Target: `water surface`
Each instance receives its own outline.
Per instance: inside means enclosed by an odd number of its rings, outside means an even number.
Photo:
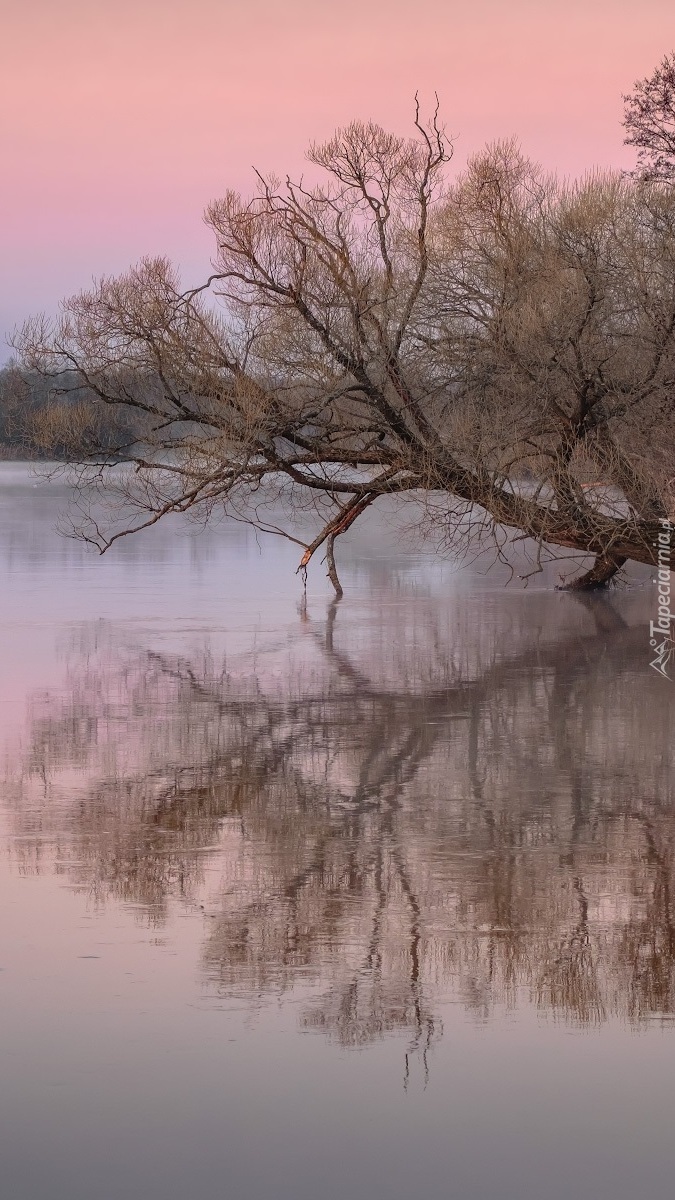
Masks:
[[[3,1187],[11,1200],[184,1200],[185,1196],[261,1200],[357,1198],[491,1200],[659,1197],[670,1192],[675,1164],[674,687],[649,670],[648,626],[654,594],[645,580],[594,601],[552,591],[551,578],[505,589],[502,575],[459,570],[401,539],[392,520],[374,520],[340,549],[345,598],[337,605],[317,563],[303,594],[295,546],[225,523],[205,532],[176,523],[121,542],[103,559],[53,532],[64,489],[37,483],[23,466],[0,464],[1,657],[0,1054],[2,1065],[0,1132]]]

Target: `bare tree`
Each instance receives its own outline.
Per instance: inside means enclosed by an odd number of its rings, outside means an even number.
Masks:
[[[648,542],[672,509],[670,483],[675,455],[672,394],[675,306],[675,206],[667,188],[638,186],[614,174],[596,175],[563,187],[522,156],[514,143],[498,144],[476,158],[448,198],[439,222],[440,249],[432,269],[438,274],[430,290],[437,352],[454,380],[453,402],[444,436],[451,436],[454,453],[481,483],[473,497],[497,523],[521,529],[539,543],[596,552],[595,565],[575,585],[603,584],[627,558],[650,562]],[[513,486],[525,478],[531,481],[527,490]]]
[[[214,273],[203,287],[185,292],[166,261],[150,261],[67,302],[55,326],[39,318],[28,323],[17,342],[25,366],[52,376],[57,394],[62,371],[77,371],[90,405],[130,409],[145,421],[143,440],[102,446],[95,421],[80,410],[72,451],[79,460],[75,531],[103,551],[120,537],[178,510],[209,514],[215,507],[299,541],[302,567],[324,546],[335,590],[334,540],[383,495],[411,495],[424,501],[425,519],[449,546],[491,544],[504,557],[514,535],[532,540],[535,571],[544,555],[568,551],[596,559],[581,586],[602,586],[627,560],[655,564],[660,522],[669,514],[675,355],[675,196],[661,185],[638,186],[617,176],[595,177],[569,189],[546,179],[509,144],[491,148],[450,188],[443,173],[452,151],[436,116],[425,126],[417,114],[415,139],[399,138],[372,124],[355,123],[308,153],[318,183],[264,179],[250,201],[230,192],[207,209],[216,242]],[[64,442],[73,417],[56,403],[44,426]],[[315,536],[300,535],[293,518],[304,506],[317,520]]]
[[[632,93],[624,95],[625,108],[624,125],[626,132],[625,143],[638,149],[638,165],[634,173],[638,178],[663,180],[671,182],[675,179],[675,52],[665,56],[652,75],[636,82]]]

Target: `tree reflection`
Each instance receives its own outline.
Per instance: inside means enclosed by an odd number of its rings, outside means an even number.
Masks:
[[[45,855],[100,902],[110,898],[136,906],[151,922],[163,923],[175,901],[205,909],[203,970],[222,993],[264,997],[308,987],[301,1023],[353,1047],[391,1032],[405,1033],[424,1058],[438,1031],[441,1001],[458,997],[479,1020],[528,1000],[558,1018],[588,1026],[617,1016],[634,1023],[675,1016],[673,862],[672,698],[645,670],[645,627],[625,621],[608,600],[549,596],[471,608],[469,600],[447,607],[417,598],[356,618],[334,602],[321,622],[304,613],[292,643],[216,662],[213,651],[191,658],[123,646],[112,636],[72,646],[69,690],[36,700],[31,716],[30,743],[13,775],[14,809],[24,870],[38,870]]]

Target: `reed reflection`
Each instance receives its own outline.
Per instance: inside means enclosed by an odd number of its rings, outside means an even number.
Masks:
[[[364,614],[333,603],[322,620],[303,612],[292,644],[258,647],[255,655],[216,657],[213,648],[191,658],[125,645],[111,628],[71,645],[69,689],[34,700],[28,746],[9,783],[20,868],[39,871],[46,861],[101,901],[132,903],[146,919],[162,925],[175,902],[204,907],[203,969],[211,985],[226,995],[264,998],[306,986],[302,1023],[350,1045],[360,1045],[389,1032],[404,1032],[424,1054],[439,1031],[442,1002],[457,998],[480,1021],[525,1002],[572,1024],[590,1025],[616,1017],[635,1024],[675,1016],[673,882],[675,831],[672,761],[673,699],[646,669],[644,625],[630,623],[609,600],[544,595],[474,608],[469,597],[450,606],[411,598]]]

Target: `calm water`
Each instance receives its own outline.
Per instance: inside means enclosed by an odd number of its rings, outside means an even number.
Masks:
[[[345,598],[337,605],[317,563],[303,599],[293,546],[226,524],[206,532],[174,524],[119,544],[102,560],[52,529],[66,494],[56,484],[36,486],[25,467],[1,463],[0,898],[0,1171],[7,1200],[337,1199],[630,1200],[671,1195],[675,1168],[675,824],[673,761],[675,687],[650,672],[646,631],[654,600],[648,583],[591,603],[532,584],[526,592],[414,553],[389,522],[371,526],[340,548]]]

